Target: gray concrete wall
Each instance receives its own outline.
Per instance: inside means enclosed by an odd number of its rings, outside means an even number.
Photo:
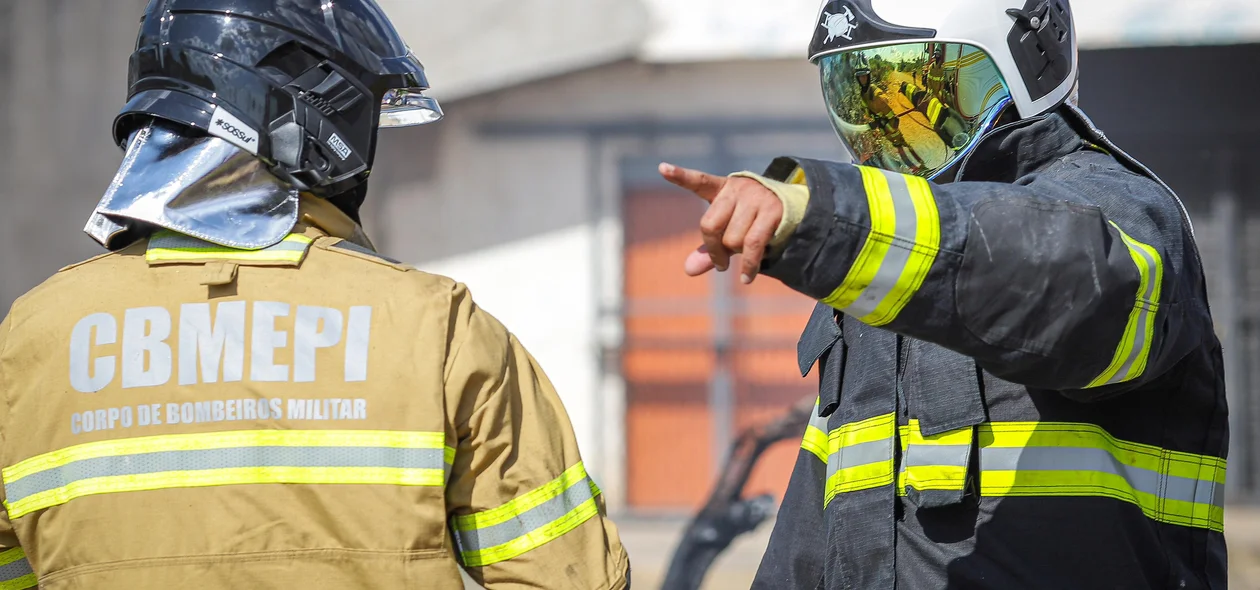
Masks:
[[[7,309],[12,300],[63,266],[100,252],[94,242],[80,231],[93,207],[109,183],[122,154],[112,143],[110,132],[113,117],[125,98],[127,60],[135,41],[136,25],[146,0],[3,0],[0,4],[0,266],[0,305]]]

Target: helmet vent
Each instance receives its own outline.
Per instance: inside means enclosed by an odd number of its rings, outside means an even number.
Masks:
[[[334,115],[337,111],[327,100],[320,96],[308,91],[302,91],[297,95],[304,102],[313,107],[325,116],[330,117]]]

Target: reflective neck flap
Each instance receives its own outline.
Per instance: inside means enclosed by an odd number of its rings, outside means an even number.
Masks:
[[[298,221],[299,192],[272,175],[260,159],[217,137],[195,136],[180,128],[155,122],[134,132],[120,170],[84,230],[107,249],[118,250],[157,227],[229,248],[257,250],[275,245],[289,235]]]

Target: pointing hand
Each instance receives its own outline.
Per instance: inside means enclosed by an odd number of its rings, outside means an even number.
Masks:
[[[692,192],[711,205],[699,224],[704,244],[690,255],[685,263],[685,271],[690,276],[700,276],[715,268],[723,272],[729,268],[731,255],[742,254],[741,279],[747,285],[755,280],[767,248],[782,219],[784,212],[783,204],[775,193],[753,179],[738,177],[732,178],[717,176],[668,164],[663,162],[658,169],[664,178],[674,184]]]

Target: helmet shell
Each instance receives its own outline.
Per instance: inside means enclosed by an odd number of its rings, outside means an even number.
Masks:
[[[123,147],[131,134],[152,118],[167,120],[218,136],[261,158],[277,176],[299,188],[329,199],[365,184],[374,159],[382,99],[390,89],[428,89],[423,65],[416,59],[382,9],[372,0],[150,0],[142,20],[135,51],[130,60],[128,102],[114,122],[114,140]]]
[[[933,40],[971,45],[983,50],[994,60],[1008,87],[1021,118],[1033,117],[1054,109],[1070,97],[1078,80],[1078,49],[1069,0],[824,0],[819,12],[819,22],[809,49],[811,61],[839,52],[923,40]]]

